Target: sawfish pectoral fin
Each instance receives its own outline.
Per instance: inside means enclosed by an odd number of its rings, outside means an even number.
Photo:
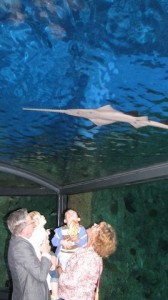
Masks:
[[[98,119],[94,118],[96,119],[89,118],[90,122],[91,121],[98,126],[107,125],[109,124],[116,123],[116,121],[106,120],[102,119]]]
[[[132,126],[138,129],[139,128],[147,126],[147,124],[142,123],[134,121],[135,122],[129,122]]]
[[[138,117],[133,120],[134,121],[129,121],[129,122],[133,127],[138,128],[147,126],[148,124],[147,125],[148,121],[149,121],[147,116],[142,116],[144,117]]]

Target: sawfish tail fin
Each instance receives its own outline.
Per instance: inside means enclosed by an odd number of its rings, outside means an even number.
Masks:
[[[159,128],[168,129],[168,125],[158,122],[149,120],[147,117],[140,117],[139,116],[138,121],[130,123],[133,126],[137,128],[143,127],[146,126],[150,126]]]
[[[147,125],[159,128],[168,129],[168,125],[166,124],[161,123],[159,122],[153,121],[149,121],[149,124]]]

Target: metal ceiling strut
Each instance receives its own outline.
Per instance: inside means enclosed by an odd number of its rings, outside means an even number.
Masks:
[[[7,173],[24,178],[28,180],[38,184],[43,187],[47,188],[49,190],[48,193],[43,189],[43,194],[51,194],[50,190],[51,192],[52,190],[54,195],[55,193],[59,195],[60,194],[60,190],[59,186],[44,178],[34,173],[26,171],[24,168],[24,170],[13,166],[0,163],[0,172],[4,172]],[[26,188],[28,193],[27,195],[31,195],[31,190],[34,190],[34,196],[35,194],[35,189],[31,188]],[[41,191],[41,186],[39,189],[37,187],[36,190],[39,190],[37,195],[42,194]],[[21,188],[24,194],[25,196],[24,188]],[[19,188],[19,187],[16,187],[15,190],[21,189]]]
[[[38,175],[19,168],[14,167],[9,165],[1,164],[0,165],[0,172],[4,172],[7,173],[24,178],[40,185],[40,187],[34,187],[36,188],[28,187],[24,188],[22,187],[8,188],[2,189],[4,188],[0,188],[0,196],[3,195],[45,195],[45,194],[49,195],[53,194],[58,196],[58,209],[57,224],[58,228],[60,226],[62,222],[62,218],[63,210],[67,204],[67,200],[64,196],[60,194],[60,190],[58,186],[57,185]]]
[[[124,172],[109,176],[97,179],[90,180],[67,185],[63,186],[59,186],[48,180],[34,173],[28,172],[28,171],[11,166],[0,163],[0,172],[4,172],[12,174],[27,179],[36,183],[40,185],[39,189],[37,188],[22,188],[17,187],[14,189],[10,188],[12,196],[12,189],[13,191],[13,195],[17,195],[17,190],[19,195],[23,194],[32,195],[52,194],[65,195],[71,195],[80,193],[91,192],[95,190],[106,189],[119,186],[129,185],[141,183],[158,180],[167,179],[168,177],[168,162],[164,162],[166,163],[157,164],[150,166],[133,170],[126,172]],[[3,188],[0,188],[0,195],[5,193]]]
[[[152,166],[141,168],[126,172],[124,172],[109,176],[97,179],[72,184],[64,186],[65,187],[60,188],[61,193],[66,194],[76,194],[81,193],[90,192],[95,190],[106,189],[119,186],[129,185],[147,182],[151,181],[160,180],[168,178],[168,162],[164,162],[166,163],[152,165]]]

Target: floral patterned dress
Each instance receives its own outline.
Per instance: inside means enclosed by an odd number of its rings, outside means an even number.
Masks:
[[[94,251],[92,247],[84,247],[76,251],[71,257],[67,264],[65,271],[60,275],[59,282],[59,295],[62,299],[67,300],[93,300],[94,298],[95,290],[97,282],[102,272],[102,258]]]

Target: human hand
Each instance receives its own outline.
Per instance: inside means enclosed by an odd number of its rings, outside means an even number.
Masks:
[[[51,234],[51,230],[50,229],[46,229],[47,236],[49,236]]]
[[[58,258],[54,255],[51,256],[51,261],[52,265],[50,269],[51,271],[55,270],[58,264]]]
[[[74,244],[74,242],[68,239],[64,240],[62,240],[61,245],[66,249],[70,249]]]
[[[61,273],[63,273],[62,266],[60,265],[57,266],[57,270],[60,276]]]
[[[75,242],[76,243],[80,242],[79,241],[78,234],[77,236],[73,236],[73,238],[71,235],[71,241]]]
[[[50,253],[51,250],[51,246],[50,246],[48,238],[46,238],[43,242],[40,248],[41,252],[44,253]]]

